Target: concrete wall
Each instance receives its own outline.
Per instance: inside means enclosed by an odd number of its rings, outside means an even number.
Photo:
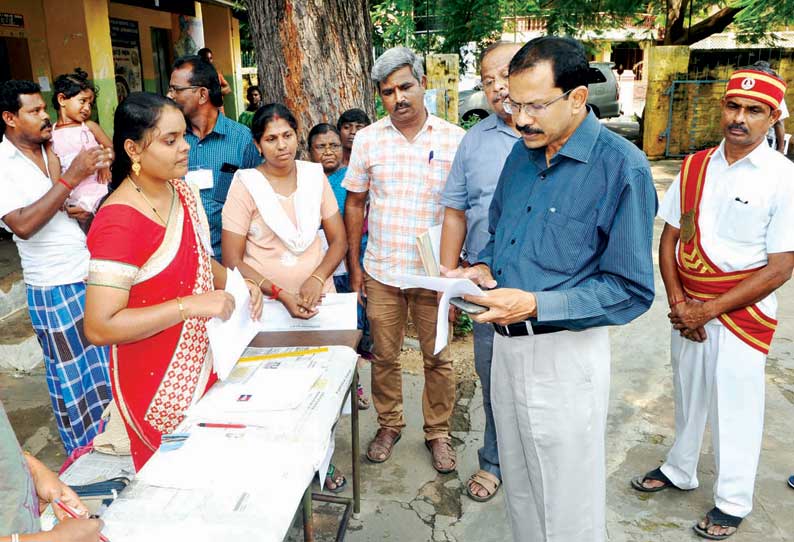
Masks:
[[[785,99],[788,106],[794,106],[794,50],[768,49],[710,50],[691,50],[685,46],[659,46],[646,49],[648,86],[644,120],[643,148],[650,159],[666,156],[681,156],[719,143],[722,138],[720,126],[721,110],[720,100],[725,90],[725,82],[736,69],[752,64],[755,60],[767,60],[786,82],[788,87]],[[677,84],[674,93],[670,94],[672,83],[677,80],[697,82]],[[793,132],[791,123],[786,131]],[[670,111],[671,99],[673,103],[671,116]]]
[[[68,17],[64,16],[63,2],[59,0],[42,0],[51,72],[54,77],[64,73],[72,72],[78,66],[84,69],[90,76],[99,91],[95,105],[96,114],[99,122],[108,133],[112,133],[112,118],[117,104],[107,0],[82,0],[70,2],[69,7],[70,12]]]
[[[50,66],[49,50],[47,46],[47,34],[43,7],[41,2],[26,0],[4,0],[2,4],[3,11],[19,14],[24,17],[24,29],[0,27],[0,36],[6,37],[23,38],[27,39],[31,66],[30,66],[33,79],[38,82],[39,77],[45,77],[51,86],[52,80],[52,74]],[[45,100],[50,103],[51,92],[44,92]]]

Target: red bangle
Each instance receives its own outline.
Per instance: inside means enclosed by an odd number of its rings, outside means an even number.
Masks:
[[[74,188],[62,178],[58,178],[58,183],[60,183],[64,186],[71,192],[73,189]]]
[[[282,289],[278,287],[274,284],[271,284],[271,294],[270,299],[273,300],[278,300],[279,294],[282,290]]]
[[[676,301],[670,304],[669,307],[672,308],[677,305],[686,301],[685,299],[681,299],[681,300]]]

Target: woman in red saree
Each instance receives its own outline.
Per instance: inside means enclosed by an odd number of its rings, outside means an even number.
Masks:
[[[223,290],[227,270],[211,258],[207,221],[196,193],[181,178],[187,173],[189,144],[183,139],[186,128],[183,113],[173,101],[155,94],[133,93],[119,106],[115,114],[114,147],[118,158],[113,167],[112,192],[95,217],[87,240],[91,258],[86,299],[85,333],[93,344],[112,344],[110,369],[114,402],[126,426],[136,470],[144,465],[160,445],[161,435],[171,433],[183,419],[187,408],[198,400],[215,381],[206,328],[208,318],[218,316],[227,320],[234,308],[233,298]],[[261,311],[261,294],[256,286],[249,284],[252,297],[252,313],[256,319]]]

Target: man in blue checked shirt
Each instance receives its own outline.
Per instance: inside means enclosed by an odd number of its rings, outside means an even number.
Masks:
[[[495,330],[491,379],[491,395],[497,434],[501,471],[514,541],[605,541],[605,438],[610,372],[610,346],[607,326],[625,324],[648,310],[654,297],[652,239],[657,200],[647,159],[634,145],[602,127],[587,105],[589,68],[582,45],[568,38],[544,37],[530,41],[512,58],[509,68],[509,97],[504,103],[522,136],[507,158],[489,211],[489,242],[472,267],[450,271],[448,276],[465,276],[492,290],[484,296],[466,298],[489,309],[474,320],[492,324]]]
[[[185,180],[198,186],[202,202],[208,218],[214,257],[221,262],[221,237],[222,221],[221,214],[234,173],[238,170],[256,167],[261,161],[261,157],[254,144],[250,130],[245,126],[228,118],[219,111],[223,103],[218,75],[213,65],[198,56],[185,56],[176,61],[171,75],[168,96],[181,106],[188,122],[188,129],[185,137],[190,145],[189,158],[189,170]]]

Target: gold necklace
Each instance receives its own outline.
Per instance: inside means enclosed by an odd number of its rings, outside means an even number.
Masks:
[[[135,189],[152,209],[155,214],[160,220],[164,226],[167,226],[167,221],[163,219],[163,218],[155,207],[140,187],[128,176],[127,178],[134,187]],[[172,185],[168,183],[171,189],[171,204],[169,207],[169,220],[170,218],[170,213],[173,206],[173,202],[175,193]]]

